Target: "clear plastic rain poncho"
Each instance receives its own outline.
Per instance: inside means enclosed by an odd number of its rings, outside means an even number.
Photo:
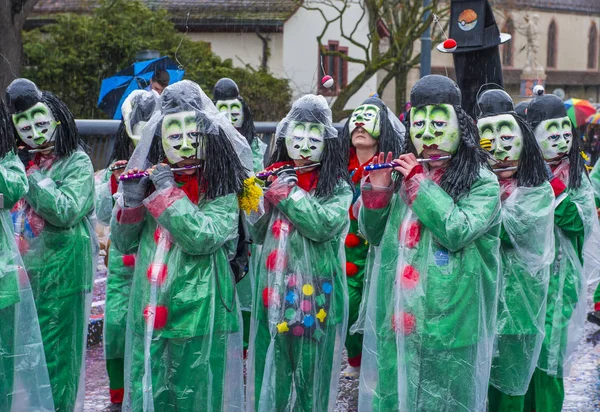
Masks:
[[[319,130],[318,134],[325,147],[319,171],[297,173],[298,184],[288,185],[282,177],[274,181],[266,191],[263,212],[254,218],[251,230],[254,242],[262,246],[256,272],[247,378],[247,409],[253,411],[326,411],[334,409],[347,324],[348,309],[343,241],[348,227],[348,209],[352,200],[352,190],[347,183],[338,178],[348,166],[341,156],[342,147],[331,119],[331,112],[322,96],[307,95],[297,100],[277,128],[277,151],[285,161],[269,166],[275,168],[282,164],[292,165],[289,152],[284,143],[287,138],[294,139],[307,130]],[[319,187],[331,178],[331,194],[318,197]]]
[[[392,190],[374,190],[368,182],[362,186],[362,204],[359,220],[361,230],[374,249],[375,258],[371,269],[369,294],[367,300],[361,369],[359,411],[485,411],[496,317],[499,268],[500,199],[497,179],[491,171],[481,167],[479,177],[472,185],[470,191],[456,202],[436,183],[440,177],[436,171],[426,177],[416,176],[409,180],[421,179],[414,195],[406,195],[404,182],[399,194]]]
[[[0,411],[55,411],[37,314],[30,284],[14,237],[13,226],[9,210],[27,191],[28,186],[24,168],[16,154],[9,152],[4,158],[0,158],[0,369]]]
[[[239,209],[236,193],[219,194],[219,188],[199,185],[200,192],[197,204],[188,197],[183,186],[154,191],[138,208],[125,208],[122,197],[118,198],[111,223],[112,242],[122,254],[137,253],[128,315],[125,369],[125,390],[124,409],[138,411],[186,410],[234,411],[243,409],[243,387],[241,318],[235,292],[235,281],[228,261],[235,251],[238,228]],[[230,159],[236,159],[240,169],[251,170],[252,158],[248,143],[217,110],[197,84],[189,81],[182,81],[166,87],[161,97],[161,108],[144,128],[141,139],[127,167],[146,168],[148,154],[165,115],[193,111],[202,142],[197,152],[206,154],[202,171],[208,181],[211,161],[230,161],[229,168],[235,168]],[[215,197],[206,197],[203,190],[217,192]],[[216,153],[216,147],[228,147],[228,152]]]
[[[569,160],[564,160],[553,172],[554,176],[560,179],[568,188],[556,199],[555,216],[555,256],[551,269],[546,312],[546,334],[537,367],[552,376],[561,377],[568,376],[575,351],[579,345],[584,329],[587,300],[587,285],[598,280],[598,272],[600,268],[600,258],[598,254],[600,247],[600,233],[592,186],[585,173],[581,179],[581,186],[577,189],[569,188]]]
[[[516,187],[516,180],[509,180],[510,184],[501,184],[502,196],[501,264],[500,292],[498,304],[497,338],[489,383],[507,395],[518,396],[525,394],[537,363],[545,333],[546,301],[551,264],[554,258],[554,195],[548,182],[536,187]]]

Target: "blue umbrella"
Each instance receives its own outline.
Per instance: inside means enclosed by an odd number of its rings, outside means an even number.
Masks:
[[[166,70],[170,76],[170,84],[180,81],[183,77],[186,71],[178,69],[178,64],[166,56],[158,58],[135,63],[113,76],[102,81],[100,93],[98,101],[98,107],[114,119],[118,120],[122,120],[121,109],[121,105],[128,95],[134,90],[146,88],[150,81],[153,75],[155,70],[160,69]]]

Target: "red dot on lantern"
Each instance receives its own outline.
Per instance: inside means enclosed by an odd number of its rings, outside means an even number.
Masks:
[[[153,263],[149,265],[147,272],[147,277],[150,282],[156,282],[158,286],[162,286],[162,285],[166,279],[168,273],[168,269],[166,264],[160,263]]]
[[[358,246],[362,243],[360,237],[353,233],[349,233],[346,238],[345,241],[345,246],[349,248],[353,248]]]
[[[357,265],[351,262],[346,262],[346,274],[348,277],[352,277],[356,275],[357,274],[359,269]]]

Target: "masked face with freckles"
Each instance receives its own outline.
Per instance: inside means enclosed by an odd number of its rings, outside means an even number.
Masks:
[[[219,112],[224,112],[231,122],[234,127],[238,129],[242,127],[244,120],[244,116],[242,104],[239,99],[233,99],[229,100],[220,100],[216,102],[216,106]]]
[[[30,147],[34,149],[49,143],[53,142],[55,138],[54,133],[56,129],[57,123],[51,110],[45,103],[39,102],[30,108],[22,112],[12,115],[12,119],[17,132],[22,141]]]
[[[411,108],[410,117],[410,134],[411,140],[419,156],[427,157],[434,155],[454,154],[457,150],[459,143],[460,135],[457,115],[453,106],[446,104],[440,104]]]
[[[568,155],[572,145],[573,136],[572,131],[572,124],[568,116],[561,118],[545,120],[538,124],[534,131],[535,137],[542,151],[545,160],[554,160]]]
[[[315,163],[320,161],[325,146],[324,141],[324,126],[319,123],[293,121],[289,124],[287,134],[285,138],[286,147],[288,155],[291,159],[305,163]]]
[[[172,165],[183,166],[198,164],[198,161],[205,158],[202,132],[198,131],[195,111],[187,111],[178,113],[170,114],[164,116],[161,129],[162,133],[162,143],[165,154],[168,160]]]
[[[494,157],[496,159],[501,162],[518,161],[522,152],[523,138],[523,134],[518,124],[512,115],[508,114],[501,114],[501,115],[486,117],[478,120],[477,124],[481,138],[481,143],[482,147],[486,147]]]

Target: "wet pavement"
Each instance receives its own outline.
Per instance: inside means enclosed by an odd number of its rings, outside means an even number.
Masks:
[[[566,397],[563,410],[569,412],[585,412],[600,411],[600,328],[586,321],[586,329],[571,371],[571,376],[565,380]],[[88,412],[97,411],[112,411],[108,391],[108,380],[104,363],[102,345],[98,344],[87,348],[86,391],[84,411]],[[340,377],[336,412],[358,412],[358,379],[351,380]],[[95,281],[93,314],[102,316],[104,296],[106,269],[102,260],[99,266]],[[588,307],[593,307],[591,300],[594,288],[590,288]],[[346,365],[346,359],[343,360],[342,371]]]

